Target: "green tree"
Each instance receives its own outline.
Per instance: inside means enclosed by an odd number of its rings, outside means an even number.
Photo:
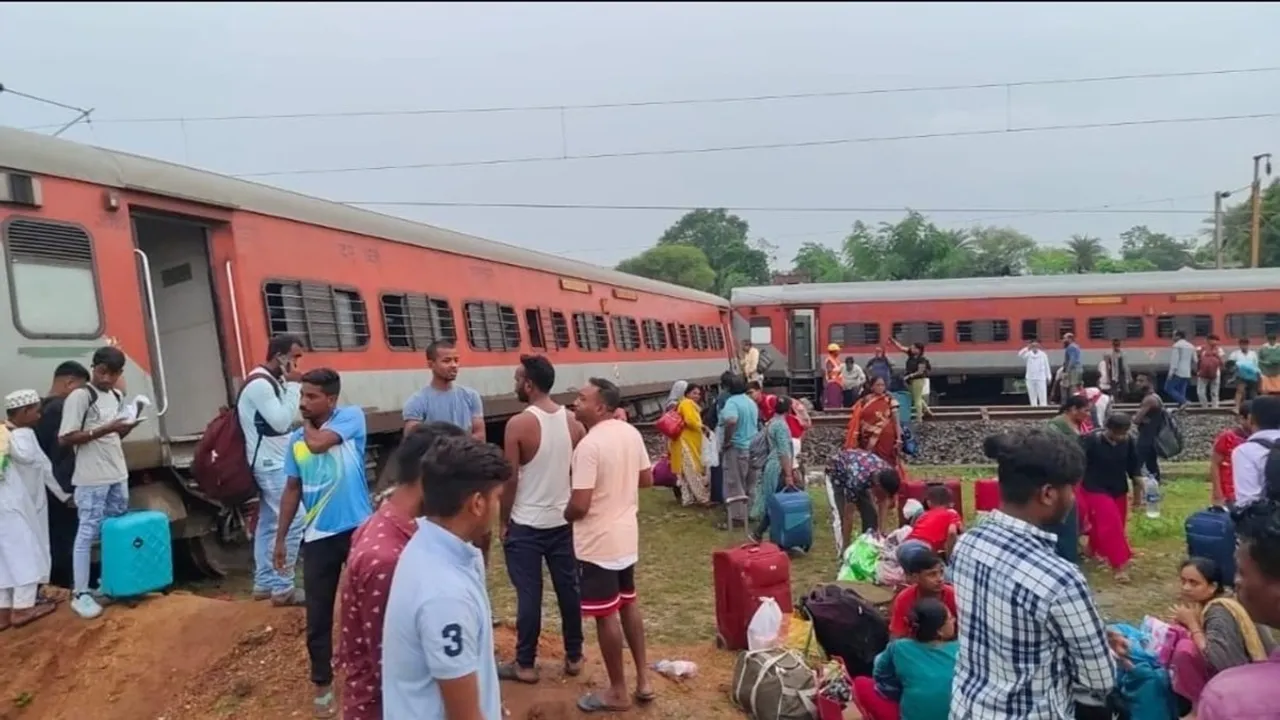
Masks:
[[[803,244],[797,252],[793,262],[794,271],[804,274],[812,282],[840,282],[848,279],[848,275],[839,255],[835,250],[825,245],[811,241]]]
[[[1095,271],[1100,261],[1108,256],[1107,252],[1099,238],[1075,234],[1067,244],[1067,250],[1073,255],[1078,271],[1087,273]]]
[[[1011,228],[989,227],[971,229],[969,243],[974,253],[972,266],[975,276],[997,276],[1013,274],[1022,274],[1026,272],[1030,255],[1038,246],[1033,238]]]
[[[658,242],[659,247],[675,245],[690,246],[699,249],[715,274],[711,291],[726,297],[732,288],[739,285],[766,285],[770,279],[769,260],[769,245],[762,241],[750,242],[749,237],[749,223],[723,209],[697,209],[687,213],[662,234]]]
[[[1188,241],[1180,240],[1164,233],[1154,232],[1140,224],[1120,234],[1121,244],[1121,259],[1131,262],[1144,260],[1159,270],[1176,270],[1189,266],[1194,266],[1194,244]]]
[[[1058,275],[1074,273],[1078,271],[1078,263],[1076,255],[1070,249],[1050,247],[1038,247],[1029,254],[1027,265],[1029,275]]]
[[[664,281],[698,290],[710,292],[714,290],[717,276],[703,251],[690,245],[675,244],[655,246],[636,256],[623,261],[615,268],[620,271],[656,280]]]
[[[960,277],[968,277],[974,274],[974,254],[966,231],[940,229],[917,212],[909,211],[907,217],[895,224],[883,223],[873,230],[862,222],[856,222],[843,244],[842,255],[853,278],[859,280],[885,280]]]

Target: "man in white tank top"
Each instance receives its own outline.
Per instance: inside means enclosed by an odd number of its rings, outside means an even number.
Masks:
[[[546,562],[560,609],[565,650],[565,675],[576,676],[582,671],[583,634],[572,526],[563,517],[571,493],[570,468],[573,450],[586,431],[568,411],[549,397],[555,380],[554,366],[543,356],[524,355],[515,370],[515,395],[529,406],[507,421],[504,444],[506,458],[519,471],[504,490],[500,512],[500,524],[507,569],[517,595],[517,646],[515,662],[499,665],[499,678],[532,684],[539,681],[535,655],[541,630],[543,584],[542,563]]]

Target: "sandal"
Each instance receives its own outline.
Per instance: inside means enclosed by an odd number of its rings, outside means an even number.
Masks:
[[[536,685],[540,680],[540,674],[536,666],[531,668],[524,668],[513,662],[509,663],[500,663],[497,667],[497,673],[499,680],[512,681],[530,685]]]
[[[48,604],[40,605],[38,604],[30,610],[29,614],[19,617],[18,613],[22,611],[15,611],[11,617],[11,626],[15,628],[19,628],[52,614],[56,609],[56,605],[52,604]]]
[[[609,705],[596,693],[590,693],[581,697],[577,702],[577,708],[584,713],[615,712],[624,712],[630,709],[630,706],[613,706]]]

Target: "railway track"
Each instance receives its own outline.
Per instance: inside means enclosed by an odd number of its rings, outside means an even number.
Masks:
[[[1041,407],[991,405],[993,406],[939,406],[932,408],[932,415],[925,419],[925,423],[944,422],[1003,420],[1048,420],[1058,413],[1058,407]],[[848,411],[815,413],[812,415],[813,423],[818,426],[844,425],[848,423],[850,416]],[[1181,412],[1194,415],[1229,415],[1234,413],[1234,407],[1207,408],[1191,405]],[[1115,412],[1135,413],[1139,406],[1134,403],[1114,405],[1112,409]],[[641,422],[634,425],[641,430],[653,430],[654,422]]]

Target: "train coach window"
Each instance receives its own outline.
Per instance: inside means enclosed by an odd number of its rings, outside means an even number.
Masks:
[[[457,332],[451,308],[447,300],[420,294],[387,293],[380,296],[381,309],[388,345],[394,350],[425,350],[430,344],[439,340],[456,342]]]
[[[570,341],[570,336],[568,324],[564,313],[559,311],[551,311],[552,329],[552,335],[557,349],[563,349],[569,347]]]
[[[1226,318],[1226,325],[1227,335],[1233,338],[1260,338],[1275,334],[1280,334],[1280,313],[1250,313],[1228,314]]]
[[[639,331],[636,321],[632,317],[614,315],[612,319],[613,331],[616,347],[620,350],[627,351],[634,351],[639,349],[640,345]]]
[[[667,330],[669,338],[670,346],[673,349],[680,349],[679,336],[677,326],[675,323],[667,323]]]
[[[1091,340],[1131,339],[1141,339],[1144,335],[1144,325],[1142,316],[1111,316],[1107,317],[1092,317],[1088,319],[1088,335]]]
[[[707,349],[704,342],[705,338],[702,332],[702,326],[693,323],[689,328],[690,345],[692,349],[700,351]]]
[[[102,323],[91,238],[86,230],[78,225],[14,217],[3,225],[5,253],[14,306],[12,310],[15,326],[25,336],[33,338],[96,338],[102,333]],[[56,298],[49,293],[56,287]]]
[[[1075,321],[1071,318],[1059,318],[1057,319],[1025,319],[1021,321],[1021,328],[1020,339],[1024,342],[1035,340],[1042,342],[1057,342],[1066,334],[1075,333]]]
[[[723,330],[719,327],[714,327],[710,329],[711,335],[711,346],[713,350],[720,351],[725,349],[725,344]]]
[[[929,344],[940,343],[944,341],[943,323],[936,321],[915,321],[913,322],[894,322],[891,327],[892,336],[904,344],[924,343]]]
[[[592,351],[602,351],[608,349],[609,341],[608,324],[604,316],[594,313],[573,313],[575,342],[580,349]]]
[[[691,344],[690,341],[690,334],[688,328],[685,324],[677,324],[677,326],[680,342],[680,349],[690,349]]]
[[[881,342],[880,331],[880,325],[876,323],[867,323],[851,322],[853,323],[833,324],[829,326],[829,342],[843,346],[870,346],[877,345]]]
[[[526,326],[531,348],[547,350],[546,334],[543,324],[543,316],[541,310],[537,308],[530,308],[525,311]]]
[[[646,319],[642,321],[642,326],[645,348],[652,350],[663,350],[667,348],[668,344],[662,321],[652,319]]]
[[[264,297],[268,318],[268,327],[271,335],[286,333],[297,335],[305,340],[309,349],[319,351],[351,351],[366,348],[370,335],[367,309],[358,291],[326,284],[297,281],[269,281],[264,284]]]
[[[1206,338],[1213,333],[1213,320],[1211,315],[1178,315],[1174,316],[1161,316],[1156,318],[1156,329],[1158,337],[1172,340],[1175,330],[1181,330],[1190,337],[1197,338]]]
[[[474,349],[484,351],[508,351],[520,349],[521,341],[520,328],[515,310],[512,306],[491,302],[474,301],[464,303],[464,311],[468,341]]]
[[[960,343],[998,343],[1007,342],[1010,338],[1010,329],[1008,320],[994,319],[990,320],[961,320],[956,322],[956,340]]]

